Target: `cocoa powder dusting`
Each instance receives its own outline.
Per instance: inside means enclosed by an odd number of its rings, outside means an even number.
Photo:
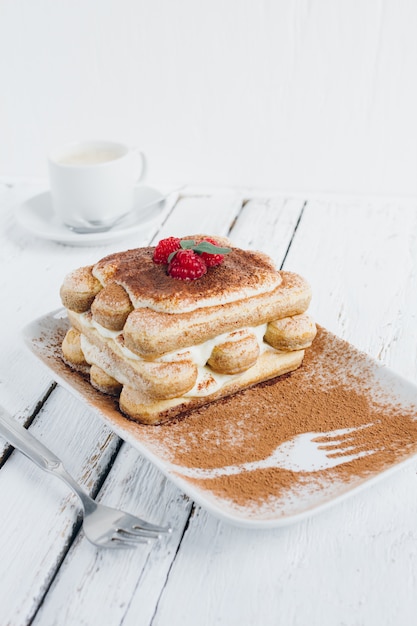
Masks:
[[[225,255],[224,260],[221,264],[214,267],[197,281],[183,281],[173,280],[167,273],[166,266],[152,262],[154,247],[145,247],[112,254],[98,261],[94,267],[94,273],[101,277],[104,285],[114,281],[122,285],[133,300],[137,299],[146,301],[150,299],[157,303],[174,302],[178,306],[184,301],[207,298],[219,298],[225,295],[225,284],[230,296],[237,294],[243,297],[242,290],[252,289],[257,290],[264,288],[271,289],[276,285],[279,276],[271,260],[267,258],[262,254],[233,247],[230,254]]]
[[[277,468],[242,471],[238,474],[199,479],[185,478],[193,484],[241,507],[260,507],[288,496],[308,487],[310,494],[315,492],[320,501],[320,491],[329,492],[337,484],[338,493],[415,452],[417,448],[417,410],[414,404],[403,405],[375,379],[374,368],[367,357],[342,340],[321,328],[311,348],[307,349],[302,366],[292,373],[254,387],[190,413],[182,419],[146,430],[145,439],[151,444],[160,443],[172,464],[194,468],[218,468],[267,458],[279,444],[300,434],[312,432],[323,433],[343,428],[366,426],[357,431],[333,453],[341,457],[351,453],[344,448],[354,445],[356,451],[374,452],[356,460],[321,471],[294,471]]]

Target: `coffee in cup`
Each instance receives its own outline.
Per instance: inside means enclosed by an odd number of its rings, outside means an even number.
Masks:
[[[144,177],[146,160],[143,152],[120,143],[108,141],[88,141],[70,144],[53,152],[48,159],[50,186],[53,207],[61,221],[71,229],[77,232],[101,232],[109,229],[133,208],[135,184]]]

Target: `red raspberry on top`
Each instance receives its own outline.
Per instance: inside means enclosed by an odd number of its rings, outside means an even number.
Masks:
[[[173,278],[185,281],[189,281],[197,279],[207,273],[207,267],[202,257],[189,248],[185,250],[179,250],[172,259],[168,266],[168,274]]]
[[[169,237],[159,241],[154,251],[153,261],[158,264],[168,264],[168,257],[175,251],[180,249],[180,239],[176,237]]]
[[[204,261],[207,267],[213,267],[221,264],[224,259],[224,255],[222,254],[202,252],[201,257]],[[219,246],[218,242],[212,238],[206,237],[200,241],[206,241],[216,246]]]

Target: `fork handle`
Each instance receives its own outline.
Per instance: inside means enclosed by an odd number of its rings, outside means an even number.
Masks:
[[[37,439],[31,435],[29,431],[21,425],[14,419],[10,415],[3,407],[0,407],[0,433],[3,437],[35,463],[42,469],[49,471],[53,471],[61,465],[60,459]]]
[[[73,478],[65,469],[61,460],[50,450],[15,420],[11,416],[1,405],[0,408],[0,434],[5,438],[16,448],[42,469],[56,476],[65,482],[74,492],[80,500],[85,512],[90,512],[96,508],[96,503],[88,494]]]

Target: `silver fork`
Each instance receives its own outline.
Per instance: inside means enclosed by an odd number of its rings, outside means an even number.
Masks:
[[[374,453],[378,450],[362,450],[354,444],[354,434],[363,429],[370,427],[374,424],[366,424],[361,426],[334,430],[322,433],[318,432],[311,432],[303,433],[280,444],[268,458],[255,461],[209,469],[201,468],[189,468],[172,465],[171,467],[175,472],[191,478],[213,478],[226,475],[232,475],[255,470],[271,468],[278,468],[290,470],[296,472],[314,472],[335,467]]]
[[[95,501],[87,494],[65,469],[60,459],[14,419],[10,415],[4,408],[0,406],[0,434],[25,455],[42,469],[62,479],[75,493],[80,499],[84,513],[83,522],[83,528],[86,538],[93,544],[99,547],[116,548],[123,548],[135,546],[152,538],[158,538],[164,533],[171,533],[171,528],[151,524],[135,516],[117,509],[106,506]]]

